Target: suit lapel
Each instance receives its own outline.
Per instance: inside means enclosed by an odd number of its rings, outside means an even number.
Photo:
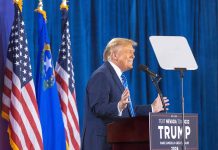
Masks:
[[[124,90],[124,88],[119,78],[114,69],[108,61],[106,62],[105,63],[107,67],[110,71],[112,75],[113,79],[118,87],[119,87],[120,91],[123,92]]]
[[[112,75],[112,77],[116,84],[119,88],[122,94],[124,90],[125,89],[120,80],[114,69],[108,61],[106,62],[105,63],[105,64],[110,71]],[[127,109],[129,117],[130,115],[131,117],[130,113],[129,104],[127,108],[129,109]],[[123,113],[125,111],[124,109]]]

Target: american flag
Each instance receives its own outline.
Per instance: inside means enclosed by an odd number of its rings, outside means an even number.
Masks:
[[[62,9],[62,41],[59,53],[59,56],[58,61],[55,68],[57,85],[58,86],[58,90],[61,103],[62,114],[64,122],[66,137],[68,148],[71,150],[76,149],[74,150],[79,150],[80,148],[80,138],[79,121],[76,103],[75,83],[74,76],[72,60],[71,43],[70,38],[69,27],[69,23],[68,19],[67,14],[68,13],[66,9]]]
[[[15,2],[15,16],[13,24],[11,31],[8,49],[6,61],[4,80],[4,85],[2,103],[2,117],[8,120],[9,124],[8,129],[9,136],[12,149],[27,150],[35,149],[39,150],[43,149],[42,138],[42,133],[37,104],[35,93],[35,89],[32,75],[32,71],[30,61],[26,37],[24,29],[24,24],[20,9],[19,9],[17,4]]]

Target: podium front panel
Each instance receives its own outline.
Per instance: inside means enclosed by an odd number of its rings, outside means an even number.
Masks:
[[[150,127],[149,131],[150,141],[150,149],[153,150],[182,150],[183,148],[183,125],[182,114],[172,113],[162,114],[164,113],[150,113],[149,116],[149,121]],[[198,150],[198,115],[196,114],[185,114],[184,118],[185,130],[184,130],[186,150]]]
[[[107,126],[107,140],[109,143],[120,142],[148,142],[149,140],[149,118],[148,116],[146,117],[141,117],[127,118],[116,121],[112,123]]]

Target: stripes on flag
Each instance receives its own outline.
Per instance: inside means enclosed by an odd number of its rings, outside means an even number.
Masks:
[[[79,121],[77,108],[76,103],[75,84],[73,68],[72,59],[72,54],[69,29],[68,13],[66,5],[61,4],[62,14],[62,40],[61,47],[59,53],[58,61],[55,68],[56,78],[58,89],[60,99],[61,103],[62,115],[63,117],[65,130],[68,149],[73,150],[79,150],[80,148],[80,136]]]
[[[32,149],[43,150],[42,131],[40,122],[36,98],[35,93],[35,89],[32,76],[32,72],[29,55],[26,36],[24,30],[24,24],[20,9],[17,3],[15,1],[15,15],[10,37],[7,55],[6,62],[4,78],[3,94],[2,101],[2,117],[9,121],[8,130],[9,136],[12,149],[17,150],[28,150]]]

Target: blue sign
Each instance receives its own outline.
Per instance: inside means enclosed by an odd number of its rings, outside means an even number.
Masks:
[[[184,125],[184,130],[185,132],[183,134],[183,123],[182,114],[170,113],[165,114],[161,113],[150,113],[149,116],[149,126],[150,146],[150,150],[183,150],[183,136],[185,136],[185,142],[186,150],[198,150],[198,115],[196,114],[185,114]]]

